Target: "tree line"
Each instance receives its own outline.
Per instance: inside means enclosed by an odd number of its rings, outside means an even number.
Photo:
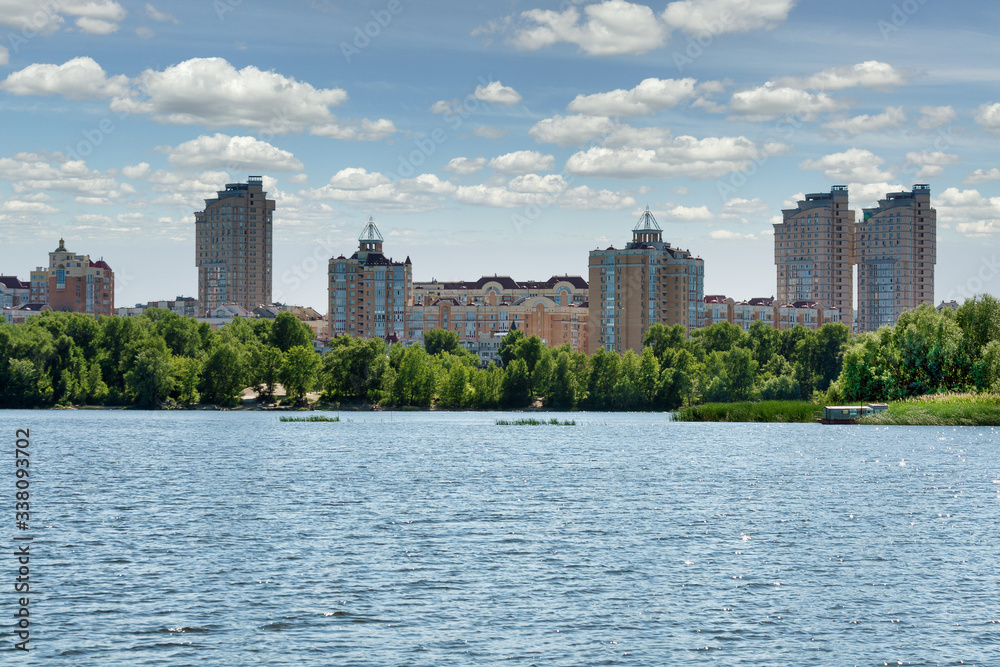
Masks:
[[[19,408],[76,405],[158,407],[165,403],[237,406],[246,387],[254,388],[261,403],[274,403],[278,384],[285,388],[285,403],[301,405],[313,390],[329,403],[453,409],[521,408],[536,405],[564,410],[670,410],[699,403],[768,400],[875,401],[943,391],[1000,390],[1000,305],[989,296],[968,301],[956,312],[925,307],[904,314],[896,326],[852,337],[844,324],[827,324],[814,331],[800,326],[780,331],[757,321],[746,331],[725,321],[687,333],[683,326],[653,325],[646,334],[641,353],[599,350],[589,357],[567,345],[551,349],[538,338],[514,329],[502,339],[497,362],[481,368],[478,357],[464,349],[456,332],[427,330],[422,344],[408,346],[346,336],[335,337],[322,357],[312,349],[312,328],[286,312],[274,319],[236,320],[218,330],[166,310],[151,308],[135,319],[52,312],[39,314],[21,325],[0,324],[0,407]]]

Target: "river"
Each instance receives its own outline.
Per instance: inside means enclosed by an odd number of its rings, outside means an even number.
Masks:
[[[186,665],[728,665],[1000,665],[1000,431],[988,428],[890,427],[676,423],[659,414],[544,414],[577,421],[575,426],[497,426],[496,419],[524,416],[499,413],[343,412],[339,423],[282,423],[274,412],[1,411],[0,432],[7,442],[0,480],[2,539],[31,536],[30,650],[18,664]],[[30,428],[30,527],[16,531],[13,502],[15,429]],[[0,558],[4,653],[17,641],[8,624],[17,607],[15,557]]]

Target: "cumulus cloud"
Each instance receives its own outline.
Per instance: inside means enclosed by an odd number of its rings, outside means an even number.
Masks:
[[[49,96],[60,95],[73,100],[109,98],[126,95],[129,89],[129,82],[127,77],[123,75],[108,77],[102,67],[90,57],[77,57],[61,65],[49,64],[33,64],[17,72],[11,73],[0,85],[0,89],[15,95]]]
[[[902,107],[888,107],[882,114],[874,115],[861,115],[850,118],[835,120],[822,125],[826,129],[837,132],[842,132],[853,135],[861,134],[867,132],[874,132],[901,127],[907,119]]]
[[[553,155],[545,155],[539,152],[524,150],[501,155],[490,160],[489,166],[499,172],[511,174],[525,174],[534,172],[551,170],[554,166],[555,160]]]
[[[924,106],[919,108],[921,118],[916,122],[919,128],[925,130],[933,130],[944,126],[953,121],[958,116],[952,106],[941,106],[937,107],[929,106]]]
[[[7,200],[0,203],[0,212],[19,214],[50,214],[60,212],[59,209],[47,204],[39,202],[32,202],[20,200]]]
[[[144,179],[150,172],[150,165],[144,161],[135,165],[126,166],[122,168],[122,175],[131,179]]]
[[[718,35],[731,32],[742,32],[760,29],[770,30],[784,22],[798,0],[754,0],[750,2],[743,0],[681,0],[668,4],[661,17],[670,28],[681,30],[691,35]]]
[[[582,51],[591,55],[605,55],[642,54],[664,45],[668,34],[666,27],[660,22],[649,7],[620,0],[607,0],[584,7],[583,16],[574,5],[562,11],[536,9],[523,12],[521,17],[525,25],[516,30],[511,42],[519,49],[535,50],[558,43],[574,44]]]
[[[985,129],[991,132],[1000,132],[1000,103],[988,103],[980,106],[976,116],[976,122]]]
[[[758,198],[750,200],[743,198],[735,198],[725,202],[721,216],[726,217],[737,217],[741,218],[748,215],[760,214],[768,210],[769,206],[762,200]]]
[[[757,240],[757,237],[753,234],[747,234],[724,230],[718,229],[720,230],[714,230],[709,233],[709,237],[714,240]]]
[[[41,0],[0,0],[0,24],[45,35],[50,34],[65,26],[66,17],[76,17],[75,26],[84,33],[102,35],[111,33],[117,30],[121,21],[126,15],[125,9],[119,4],[111,0],[62,0],[58,2],[48,2]]]
[[[579,146],[609,133],[617,126],[609,117],[576,115],[564,117],[557,115],[538,122],[529,131],[529,135],[537,141],[562,146]]]
[[[560,176],[552,175],[543,177],[526,175],[514,179],[507,185],[490,185],[482,184],[458,188],[453,198],[460,203],[501,208],[517,208],[534,205],[549,206],[575,210],[611,210],[627,208],[635,206],[635,199],[627,194],[604,190],[598,190],[585,186],[570,188]]]
[[[165,12],[158,11],[151,3],[146,3],[145,8],[148,16],[155,21],[172,23],[176,25],[180,24],[180,21],[170,14]]]
[[[337,121],[320,125],[316,125],[310,128],[310,135],[320,136],[349,141],[378,141],[390,136],[398,131],[393,122],[387,119],[370,120],[365,119],[354,121]]]
[[[137,92],[130,96],[114,98],[110,107],[114,111],[149,114],[158,122],[177,125],[203,125],[209,127],[247,127],[278,134],[299,131],[308,125],[335,122],[329,107],[344,104],[348,94],[342,89],[318,89],[307,83],[270,71],[263,71],[251,65],[237,71],[225,58],[193,58],[160,71],[146,69],[137,79]]]
[[[566,107],[570,111],[591,116],[634,116],[650,114],[662,109],[671,108],[695,95],[696,80],[692,78],[678,79],[667,79],[647,78],[631,90],[619,89],[608,92],[589,95],[579,95]]]
[[[941,151],[926,151],[908,152],[905,157],[905,167],[915,171],[917,179],[930,179],[941,175],[944,171],[944,167],[959,164],[959,156],[955,154],[945,153]]]
[[[101,172],[89,169],[83,160],[72,160],[59,153],[50,154],[18,153],[12,157],[0,159],[0,180],[12,181],[12,190],[24,200],[28,200],[35,194],[53,192],[73,196],[78,202],[104,204],[135,194],[135,189],[130,185],[117,182],[114,171]]]
[[[982,169],[976,169],[968,175],[964,181],[964,184],[969,185],[974,185],[995,180],[1000,180],[1000,169],[994,167],[988,170]]]
[[[522,101],[522,97],[514,88],[502,85],[500,81],[493,81],[486,85],[478,85],[473,95],[476,99],[498,105],[503,106],[512,106]]]
[[[763,86],[734,93],[730,101],[730,111],[748,121],[770,121],[786,115],[794,115],[804,121],[812,121],[821,113],[838,110],[846,106],[824,93],[812,93],[796,88],[778,85],[773,82],[767,82]]]
[[[852,148],[844,152],[831,154],[815,160],[806,160],[799,164],[799,168],[805,170],[821,170],[827,178],[836,182],[847,182],[868,183],[883,182],[894,177],[889,173],[880,171],[879,168],[885,161],[867,149]]]
[[[450,160],[444,169],[460,175],[467,175],[475,173],[479,171],[485,167],[487,163],[486,159],[481,157],[477,158],[457,157]]]
[[[776,81],[777,86],[824,91],[841,90],[856,87],[883,90],[907,83],[909,77],[907,73],[883,62],[872,60],[849,66],[833,67],[808,77],[783,77]]]
[[[324,187],[304,190],[300,193],[305,199],[321,201],[333,201],[351,204],[359,204],[384,210],[418,212],[440,208],[443,204],[443,197],[456,192],[456,186],[431,174],[422,174],[412,178],[394,181],[380,172],[369,172],[363,168],[346,168],[336,173]]]
[[[745,169],[756,159],[769,155],[778,155],[788,150],[783,144],[769,144],[762,147],[744,137],[711,137],[700,139],[690,136],[673,137],[663,128],[646,128],[640,129],[624,126],[609,135],[601,145],[572,155],[566,162],[566,170],[576,175],[624,178],[669,177],[686,176],[695,179],[717,178],[729,173]]]
[[[0,46],[0,66],[4,66],[9,64],[9,52],[6,47]]]
[[[1000,234],[1000,197],[984,198],[977,189],[963,190],[952,187],[945,190],[933,203],[941,218],[954,222],[957,231],[967,237],[974,238],[983,238]]]
[[[289,152],[278,148],[264,141],[248,136],[232,136],[219,133],[212,136],[201,136],[196,139],[185,142],[175,147],[165,147],[160,149],[168,154],[168,162],[172,167],[191,170],[225,168],[231,171],[282,172],[300,171],[304,168],[302,163]]]

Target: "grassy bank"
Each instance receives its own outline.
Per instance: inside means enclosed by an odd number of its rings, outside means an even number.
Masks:
[[[675,421],[706,422],[762,422],[807,423],[816,422],[823,406],[804,401],[762,401],[764,402],[710,403],[680,409],[675,415]]]
[[[917,397],[891,403],[887,412],[862,418],[859,423],[867,425],[921,425],[944,426],[1000,426],[1000,394],[941,394]]]
[[[495,424],[503,426],[539,425],[552,425],[575,426],[576,424],[575,420],[566,420],[561,422],[554,418],[547,421],[530,418],[525,419],[511,420],[496,420]]]

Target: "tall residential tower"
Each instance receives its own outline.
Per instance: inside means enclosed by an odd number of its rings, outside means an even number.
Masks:
[[[916,184],[911,192],[887,193],[875,208],[863,209],[864,219],[857,227],[858,299],[857,331],[873,331],[882,326],[895,324],[903,310],[913,309],[924,303],[934,303],[934,269],[936,261],[936,210],[930,207],[930,186],[925,184]]]
[[[704,261],[687,251],[674,248],[662,240],[662,231],[648,207],[633,229],[633,240],[620,250],[613,247],[591,251],[589,258],[589,315],[588,354],[600,348],[611,351],[623,352],[630,349],[641,353],[643,337],[652,325],[658,323],[670,326],[680,323],[689,329],[697,327],[704,308]]]
[[[777,269],[777,297],[780,303],[817,302],[828,308],[836,308],[839,312],[841,320],[851,326],[853,315],[854,212],[848,208],[848,186],[836,185],[828,193],[808,194],[804,201],[799,201],[797,209],[783,210],[783,221],[774,225],[774,259]]]
[[[215,199],[206,199],[206,210],[195,213],[196,233],[196,265],[198,269],[198,293],[203,315],[222,304],[233,303],[251,311],[259,305],[271,303],[272,290],[272,217],[276,202],[267,199],[261,176],[249,176],[247,183],[227,184]]]

